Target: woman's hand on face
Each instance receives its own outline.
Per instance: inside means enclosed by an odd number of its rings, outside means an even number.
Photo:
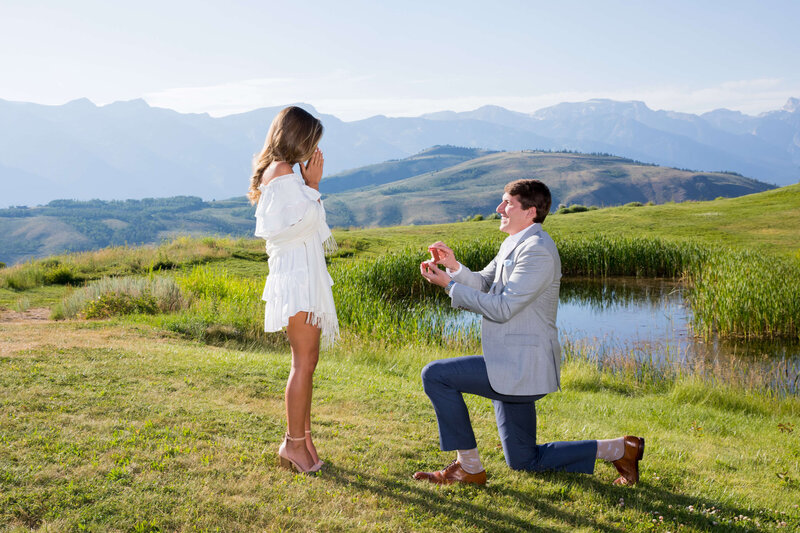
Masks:
[[[299,163],[301,174],[307,186],[315,189],[319,189],[319,183],[322,177],[324,160],[321,150],[317,148],[314,153],[306,164]]]

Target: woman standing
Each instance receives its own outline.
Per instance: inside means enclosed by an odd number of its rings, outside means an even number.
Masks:
[[[282,110],[272,122],[262,151],[255,159],[248,197],[256,206],[256,235],[265,239],[269,263],[269,272],[262,298],[266,301],[265,318],[265,332],[279,331],[285,326],[291,349],[291,368],[285,392],[287,432],[278,452],[281,465],[302,472],[317,472],[322,465],[311,438],[310,413],[313,374],[319,357],[320,343],[329,347],[338,336],[338,324],[331,288],[333,282],[326,268],[324,253],[335,250],[336,244],[328,227],[318,188],[322,176],[324,159],[318,145],[324,129],[321,122],[303,109],[293,106]],[[294,173],[293,166],[299,163],[300,174]]]

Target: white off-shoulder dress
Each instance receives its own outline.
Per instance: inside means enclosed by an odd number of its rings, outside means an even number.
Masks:
[[[326,221],[325,211],[318,191],[306,185],[302,177],[296,173],[277,177],[259,187],[261,194],[255,211],[256,225],[255,235],[265,239],[269,270],[262,298],[265,302],[265,331],[270,332],[278,331],[288,325],[288,318],[302,311],[309,312],[309,323],[321,328],[321,344],[325,347],[330,346],[338,336],[339,328],[331,288],[333,281],[327,270],[324,254],[335,250],[336,245]]]

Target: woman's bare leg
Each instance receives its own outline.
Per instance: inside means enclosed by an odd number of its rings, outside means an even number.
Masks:
[[[310,406],[312,394],[313,375],[319,357],[320,331],[318,327],[306,323],[308,312],[300,312],[289,319],[287,329],[292,355],[292,363],[285,394],[286,412],[289,435],[293,437],[305,436],[305,431],[310,421]],[[308,470],[314,465],[316,461],[309,452],[306,445],[306,440],[286,442],[286,450],[289,458],[293,460],[304,470]]]
[[[315,447],[313,443],[311,431],[310,414],[310,408],[307,417],[305,427],[306,427],[306,431],[305,435],[306,439],[306,445],[309,452],[311,456],[315,463],[319,463],[319,457]],[[310,407],[310,400],[309,405]]]

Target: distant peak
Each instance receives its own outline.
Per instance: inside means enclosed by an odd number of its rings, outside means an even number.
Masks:
[[[800,108],[800,99],[794,97],[790,97],[785,104],[782,109],[791,113],[797,112]]]
[[[150,106],[143,98],[136,99],[125,101],[119,101],[111,103],[103,107],[114,106],[119,107],[142,108],[149,108]]]
[[[79,98],[68,102],[63,106],[78,107],[96,107],[96,105],[87,98],[83,98]]]
[[[421,155],[447,155],[468,156],[477,157],[489,154],[496,152],[495,151],[471,147],[464,147],[449,145],[436,145],[425,149],[411,157],[417,157]]]

